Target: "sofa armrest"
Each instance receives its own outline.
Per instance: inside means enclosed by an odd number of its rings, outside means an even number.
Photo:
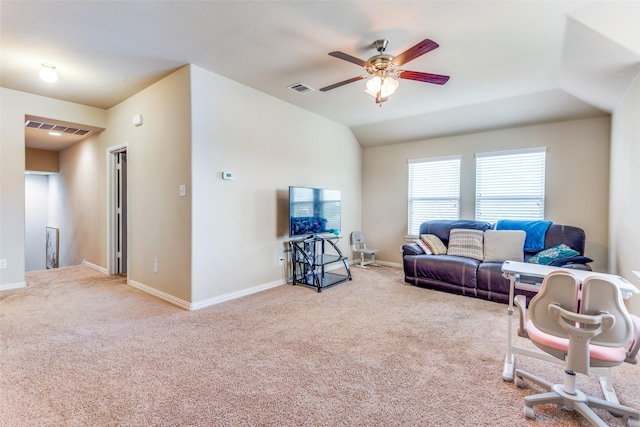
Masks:
[[[410,255],[423,255],[426,253],[415,243],[407,243],[402,246],[402,248],[403,256]]]

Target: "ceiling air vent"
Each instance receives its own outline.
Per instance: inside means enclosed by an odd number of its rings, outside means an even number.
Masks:
[[[25,123],[25,127],[30,128],[47,131],[52,131],[81,136],[85,136],[91,132],[90,130],[81,129],[53,124],[40,122],[32,120],[27,120]]]
[[[292,85],[288,86],[288,89],[303,95],[312,92],[316,90],[302,83],[297,83]]]

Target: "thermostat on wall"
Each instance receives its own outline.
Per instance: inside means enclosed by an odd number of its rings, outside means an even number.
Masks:
[[[222,174],[222,178],[225,180],[233,180],[235,177],[234,173],[230,172],[223,172]]]
[[[133,125],[137,127],[141,126],[143,123],[143,117],[141,114],[137,114],[133,116],[132,121]]]

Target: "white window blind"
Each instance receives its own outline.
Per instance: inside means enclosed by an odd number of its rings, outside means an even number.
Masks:
[[[492,222],[502,219],[527,220],[537,220],[544,219],[545,167],[546,147],[531,149],[504,152],[482,153],[476,154],[476,220]]]
[[[408,228],[408,236],[418,236],[420,224],[424,221],[438,219],[459,219],[460,205],[460,164],[461,156],[414,160],[409,160]]]

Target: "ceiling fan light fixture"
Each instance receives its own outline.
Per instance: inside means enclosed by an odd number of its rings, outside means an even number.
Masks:
[[[389,76],[382,78],[376,75],[367,81],[366,88],[365,92],[369,94],[374,97],[377,97],[379,92],[380,92],[381,97],[385,98],[389,96],[394,93],[399,86],[399,81]]]
[[[50,64],[47,64],[43,63],[40,70],[39,75],[42,80],[48,83],[53,83],[57,81],[58,77],[56,70],[56,67]]]

